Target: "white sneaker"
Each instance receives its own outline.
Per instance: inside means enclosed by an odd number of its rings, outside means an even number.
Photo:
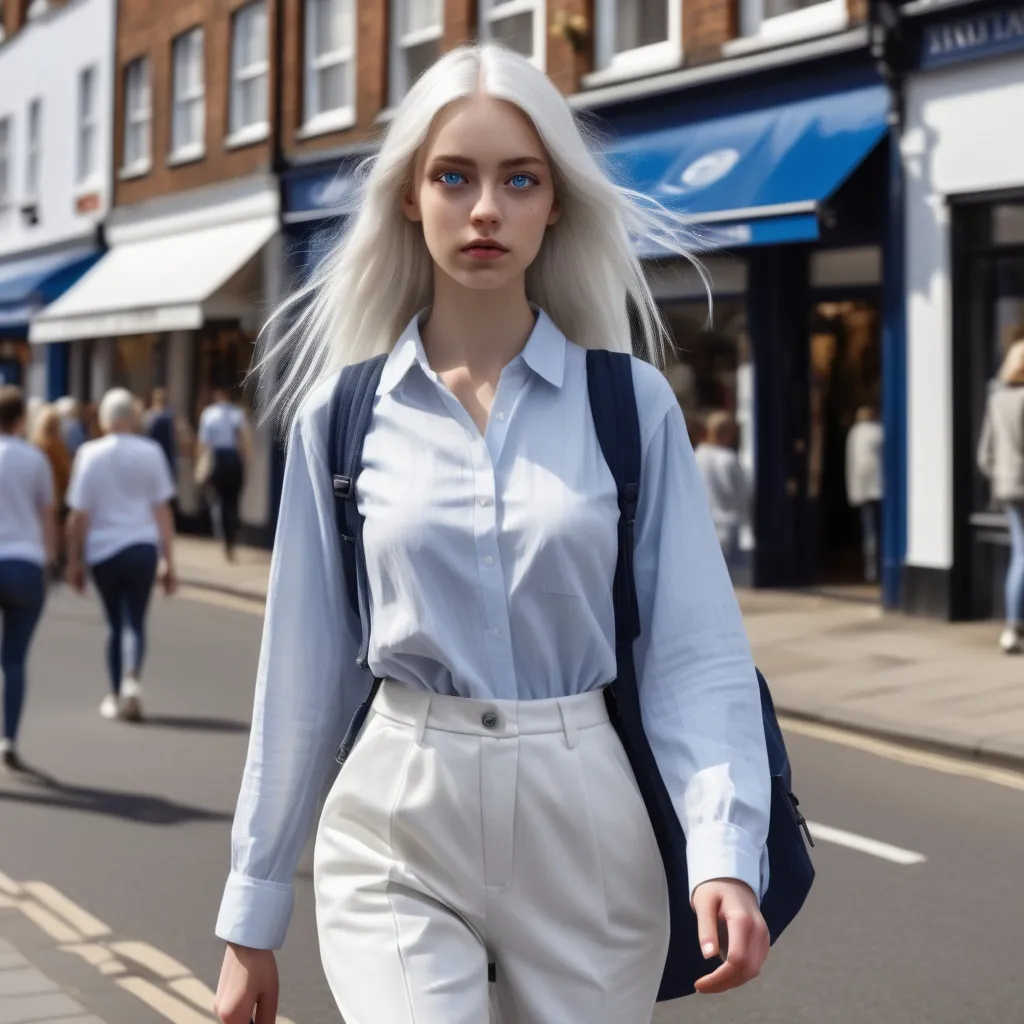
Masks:
[[[119,711],[117,698],[112,694],[108,693],[104,698],[100,706],[100,713],[102,717],[108,720],[117,719]]]
[[[143,714],[141,700],[141,688],[137,680],[132,677],[125,677],[122,682],[118,706],[119,717],[126,721],[135,722],[143,721]]]
[[[1007,627],[1000,636],[1000,646],[1003,652],[1007,654],[1017,654],[1022,652],[1022,646],[1020,637],[1018,632],[1015,628]]]

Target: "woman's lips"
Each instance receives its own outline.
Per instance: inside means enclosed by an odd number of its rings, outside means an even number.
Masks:
[[[496,246],[470,245],[461,250],[474,259],[487,261],[488,260],[495,260],[506,254],[507,250]]]

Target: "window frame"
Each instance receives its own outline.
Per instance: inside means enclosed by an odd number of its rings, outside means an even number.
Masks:
[[[4,170],[0,176],[0,211],[10,205],[12,196],[13,134],[14,134],[13,115],[7,114],[0,117],[0,166]]]
[[[266,0],[253,0],[233,11],[231,19],[230,82],[228,120],[229,135],[226,143],[228,147],[261,141],[269,136],[269,79],[270,67],[269,34],[270,30]],[[244,18],[255,17],[256,10],[261,8],[264,33],[264,58],[240,68],[241,48],[240,26]],[[264,81],[263,119],[245,124],[238,124],[241,107],[241,85],[262,77]]]
[[[100,185],[98,88],[99,84],[98,65],[93,64],[79,69],[77,85],[76,150],[75,182],[79,191]],[[86,92],[85,83],[89,81],[89,97],[91,101],[87,110],[85,103]]]
[[[299,135],[310,135],[352,127],[356,122],[356,76],[358,48],[358,0],[350,0],[349,16],[352,21],[352,44],[349,48],[336,50],[323,54],[316,53],[316,28],[314,7],[320,0],[304,0],[304,70],[303,125]],[[345,72],[348,80],[348,94],[352,99],[347,106],[323,109],[319,101],[319,71],[339,65],[347,65]]]
[[[152,82],[149,55],[143,54],[126,63],[123,68],[123,117],[122,162],[120,174],[122,178],[143,175],[152,168]],[[129,140],[140,126],[144,126],[145,147],[143,152],[134,155],[134,159],[129,160]],[[133,104],[132,71],[137,68],[141,69],[137,85],[144,92],[146,100],[144,110]]]
[[[438,41],[438,56],[440,56],[444,30],[444,3],[440,3],[440,18],[437,24],[410,32],[403,31],[406,5],[412,0],[391,0],[390,15],[389,62],[390,66],[389,83],[389,103],[395,107],[408,91],[413,82],[409,81],[404,51],[427,42]]]
[[[667,39],[620,52],[615,52],[616,16],[616,0],[595,0],[595,57],[598,70],[586,78],[584,84],[588,86],[638,75],[645,75],[678,67],[683,58],[682,33],[682,0],[667,0]]]
[[[205,37],[202,25],[196,25],[179,34],[172,42],[172,66],[170,149],[169,162],[174,163],[202,158],[205,154],[206,102],[205,73]],[[190,112],[193,106],[198,103],[200,111],[198,138],[185,141],[177,138],[182,112]],[[191,75],[188,89],[183,88],[183,65],[186,59],[191,63],[197,60],[198,82]],[[185,122],[191,125],[191,118],[186,116]],[[182,57],[188,47],[188,58]]]
[[[723,54],[727,56],[739,55],[760,49],[830,34],[844,30],[849,26],[849,14],[846,0],[822,0],[807,7],[768,17],[764,16],[765,0],[739,0],[739,36],[723,45]]]
[[[42,106],[42,97],[37,96],[29,101],[26,118],[26,143],[24,195],[27,200],[38,200],[41,191],[43,110]]]
[[[526,13],[533,13],[533,52],[528,59],[543,72],[546,68],[546,46],[547,29],[546,14],[547,0],[479,0],[479,31],[482,39],[493,39],[490,29],[491,22]]]

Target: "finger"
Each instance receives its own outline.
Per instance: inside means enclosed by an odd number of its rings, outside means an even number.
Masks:
[[[703,892],[699,886],[694,895],[693,904],[697,919],[698,938],[703,956],[708,959],[718,954],[720,949],[718,929],[718,920],[721,898],[716,892]]]
[[[253,1020],[253,1024],[275,1024],[278,1005],[278,992],[276,987],[263,993],[260,997]]]
[[[710,975],[701,979],[697,990],[703,994],[715,994],[740,986],[750,979],[759,968],[759,937],[754,936],[754,921],[748,914],[741,914],[729,917],[726,922],[728,930],[728,955],[723,965]]]

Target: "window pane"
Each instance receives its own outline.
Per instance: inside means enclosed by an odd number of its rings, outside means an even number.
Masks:
[[[318,56],[350,48],[353,44],[353,31],[352,0],[312,0],[311,7],[314,30],[313,43]]]
[[[826,2],[826,0],[764,0],[764,16],[767,18],[781,15],[814,6],[819,3]]]
[[[79,168],[79,173],[78,177],[80,182],[88,179],[93,175],[95,163],[94,147],[95,143],[95,127],[90,123],[86,123],[81,126],[80,133]]]
[[[438,40],[431,40],[418,45],[405,48],[403,52],[405,57],[407,76],[407,82],[409,86],[428,68],[435,62],[438,56]]]
[[[79,112],[81,121],[91,118],[93,109],[94,69],[88,68],[81,73],[80,79],[79,102]]]
[[[7,196],[9,184],[9,154],[10,120],[6,118],[0,121],[0,196]]]
[[[441,0],[404,0],[406,14],[404,28],[405,34],[436,26],[441,24],[442,11]]]
[[[317,72],[318,113],[349,106],[350,102],[348,87],[348,72],[349,66],[347,62],[325,67]]]
[[[621,52],[668,40],[668,0],[616,0],[616,17],[615,52]]]
[[[993,242],[998,245],[1024,244],[1024,203],[1000,204],[993,207],[992,214],[992,226]]]
[[[531,11],[490,21],[491,36],[511,49],[531,58],[534,52],[533,31],[534,16]]]
[[[205,100],[200,97],[190,101],[188,108],[189,130],[189,143],[195,145],[202,145],[204,140],[205,124]]]

